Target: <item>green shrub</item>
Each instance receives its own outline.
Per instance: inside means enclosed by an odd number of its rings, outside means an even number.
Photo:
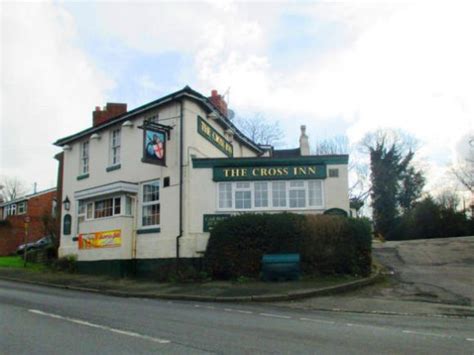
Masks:
[[[372,258],[372,235],[371,222],[366,218],[354,219],[352,218],[347,220],[350,232],[354,245],[355,251],[353,263],[353,268],[352,272],[363,276],[367,276],[371,274]]]
[[[371,240],[372,242],[370,222],[365,219],[354,219],[335,216],[317,215],[307,215],[304,230],[304,246],[302,250],[302,261],[303,271],[307,274],[340,274],[369,275],[371,271],[372,258],[371,257]]]
[[[244,214],[231,217],[218,223],[214,228],[211,233],[204,259],[206,269],[213,278],[222,279],[238,279],[242,277],[254,278],[259,276],[261,269],[261,259],[264,254],[285,253],[299,253],[301,257],[301,265],[303,273],[311,275],[334,274],[348,274],[369,275],[371,270],[371,233],[370,224],[367,220],[323,215],[300,215],[288,213],[281,214]]]
[[[282,214],[244,214],[231,217],[218,223],[212,230],[205,255],[205,266],[211,276],[220,279],[236,279],[241,276],[250,277],[257,277],[260,271],[262,255],[268,253],[299,253],[302,238],[301,229],[304,220],[303,216],[287,213]]]

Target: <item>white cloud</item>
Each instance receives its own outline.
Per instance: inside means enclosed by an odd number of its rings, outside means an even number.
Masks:
[[[15,3],[2,3],[2,64],[1,68],[2,84],[0,170],[2,174],[21,177],[30,183],[38,182],[40,190],[56,185],[57,164],[53,157],[59,150],[51,144],[62,136],[72,134],[91,125],[91,112],[94,106],[105,101],[105,91],[113,84],[96,70],[87,57],[76,45],[77,37],[74,19],[56,3]]]
[[[304,66],[277,71],[272,65],[272,58],[266,53],[255,54],[251,49],[237,45],[235,50],[227,51],[214,47],[214,63],[196,61],[197,70],[207,74],[201,77],[203,87],[223,87],[232,86],[232,104],[238,107],[285,116],[291,121],[296,117],[306,117],[309,133],[314,136],[315,121],[341,116],[347,121],[349,136],[354,143],[367,132],[382,127],[397,127],[412,133],[421,140],[422,146],[420,153],[423,158],[429,158],[432,164],[427,170],[431,180],[439,180],[448,165],[455,157],[455,145],[463,134],[474,126],[474,44],[471,37],[474,32],[474,24],[470,17],[472,7],[469,3],[442,4],[420,4],[384,7],[368,16],[356,8],[340,4],[340,11],[331,4],[329,11],[333,19],[346,22],[346,26],[354,25],[346,47],[326,52],[324,56],[308,57]],[[309,12],[317,19],[325,13],[319,6]]]

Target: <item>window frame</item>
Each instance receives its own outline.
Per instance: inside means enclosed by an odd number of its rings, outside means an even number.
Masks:
[[[139,197],[138,195],[139,201],[138,217],[139,219],[139,228],[143,230],[148,229],[153,229],[161,227],[161,188],[162,188],[160,179],[154,179],[156,180],[151,180],[140,183]],[[159,223],[151,225],[143,225],[144,208],[153,205],[158,205],[159,213]],[[146,185],[152,185],[157,183],[158,189],[158,199],[151,201],[144,201],[144,191]]]
[[[17,205],[17,210],[16,214],[19,215],[26,214],[27,212],[27,202],[25,201],[15,204]]]
[[[109,167],[112,167],[117,166],[121,164],[121,128],[119,127],[111,130],[109,136]]]
[[[126,194],[116,194],[105,197],[100,197],[92,199],[78,200],[77,207],[77,218],[83,218],[83,221],[88,221],[101,220],[106,218],[123,217],[129,217],[133,216],[133,203],[131,204],[130,209],[131,213],[129,214],[126,213],[126,197],[132,198]],[[112,200],[112,215],[108,216],[96,217],[96,203],[99,202],[105,201],[107,200]],[[120,203],[117,205],[117,199],[120,199]],[[118,206],[118,212],[116,212]]]
[[[80,175],[84,175],[89,174],[90,152],[90,142],[89,140],[85,140],[80,143],[79,162],[79,169]]]
[[[216,184],[216,211],[223,212],[267,211],[288,211],[323,210],[325,205],[325,198],[324,179],[309,179],[307,180],[265,180],[243,181],[221,181]],[[256,194],[255,183],[267,182],[267,207],[256,207],[255,200]],[[230,184],[232,193],[231,207],[221,207],[220,200],[220,188],[221,184]],[[236,190],[240,191],[249,190],[251,194],[250,198],[251,204],[250,208],[236,208]],[[305,195],[304,193],[305,207],[290,207],[290,190],[300,190],[304,189]],[[285,206],[274,206],[274,199],[273,183],[284,184],[285,198]],[[312,202],[320,200],[321,204],[310,204],[310,185],[312,181],[320,186],[320,195],[315,197],[311,200]],[[244,182],[251,184],[249,188],[237,188],[237,184]],[[295,182],[296,181],[302,183],[304,187],[290,187],[291,182]],[[314,191],[318,191],[317,187]]]

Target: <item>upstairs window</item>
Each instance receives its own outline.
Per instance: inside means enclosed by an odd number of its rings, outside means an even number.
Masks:
[[[121,131],[119,127],[118,129],[114,129],[110,134],[110,143],[109,164],[112,166],[120,164],[120,159],[121,137]]]
[[[25,214],[27,209],[27,207],[26,202],[20,202],[19,204],[18,202],[17,209],[18,209],[17,212],[19,214]]]
[[[89,141],[85,141],[81,143],[80,150],[80,173],[81,175],[88,174],[89,172]]]

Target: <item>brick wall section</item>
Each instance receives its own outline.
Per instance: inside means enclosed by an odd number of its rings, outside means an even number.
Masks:
[[[28,242],[34,242],[46,235],[45,234],[41,217],[45,213],[51,215],[53,202],[53,199],[56,199],[56,191],[51,191],[51,192],[40,194],[30,197],[27,202],[27,214],[8,216],[7,219],[10,223],[10,226],[0,226],[0,256],[10,255],[15,253],[18,246],[24,243],[24,218],[28,215],[31,219],[29,226],[29,233]]]

